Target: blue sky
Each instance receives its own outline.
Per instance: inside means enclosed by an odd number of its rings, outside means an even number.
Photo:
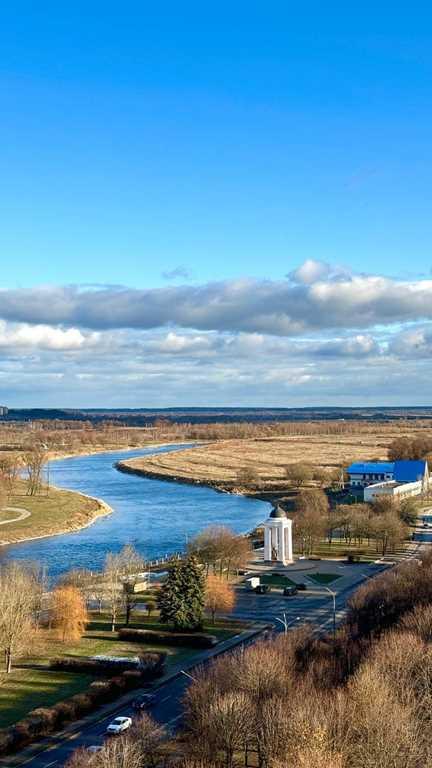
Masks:
[[[270,388],[267,380],[251,382],[233,358],[228,370],[217,357],[211,364],[221,375],[201,381],[193,376],[206,359],[202,350],[192,365],[185,350],[194,334],[217,334],[219,355],[228,333],[237,344],[241,334],[265,334],[265,350],[258,356],[268,376],[268,352],[276,336],[295,336],[302,343],[339,343],[372,333],[372,346],[361,370],[371,383],[356,391],[360,371],[347,372],[342,382],[346,401],[403,402],[412,398],[411,380],[402,382],[395,367],[394,393],[370,376],[371,366],[380,371],[389,350],[402,349],[392,336],[416,330],[429,345],[429,316],[423,305],[415,311],[386,314],[386,289],[380,300],[384,312],[366,324],[346,311],[346,327],[328,317],[295,326],[255,318],[253,305],[237,324],[238,307],[228,323],[202,318],[202,301],[222,302],[206,285],[251,279],[251,297],[264,280],[276,285],[306,261],[336,265],[336,272],[326,272],[325,280],[341,285],[341,275],[386,277],[396,286],[402,281],[426,284],[432,269],[431,164],[432,71],[431,12],[425,4],[361,3],[219,3],[213,7],[200,3],[18,3],[2,9],[0,17],[0,223],[1,287],[6,293],[47,286],[107,286],[166,291],[181,284],[196,290],[187,301],[196,303],[193,319],[163,314],[160,327],[135,319],[112,321],[59,312],[55,317],[1,309],[4,343],[0,396],[18,404],[95,405],[103,394],[108,404],[119,404],[107,387],[102,368],[92,372],[59,341],[59,334],[122,334],[120,358],[124,369],[124,405],[192,403],[199,397],[207,404],[232,403],[285,405],[339,399],[340,374],[328,389],[322,381],[304,393],[304,379],[317,364],[311,349],[298,361],[298,349],[283,352],[288,368]],[[130,370],[130,355],[143,355],[142,346],[166,339],[171,332],[187,339],[157,371]],[[152,386],[152,377],[175,376],[182,362],[184,390],[176,378],[164,394]],[[25,337],[29,356],[17,363],[16,339]],[[58,335],[49,355],[41,340],[50,332]],[[25,377],[40,377],[40,387],[30,391]],[[417,397],[425,402],[429,372],[425,367],[425,389]],[[294,370],[292,387],[282,384]],[[91,341],[102,350],[105,338]],[[28,306],[37,300],[26,293]]]

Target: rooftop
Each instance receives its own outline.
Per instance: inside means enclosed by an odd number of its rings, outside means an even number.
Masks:
[[[351,464],[348,468],[348,472],[352,474],[387,473],[394,473],[395,463],[393,462],[365,462],[363,463],[355,463]]]
[[[415,460],[400,460],[395,462],[394,477],[399,482],[413,482],[420,479],[424,476],[427,466],[427,462],[423,460],[413,461]]]

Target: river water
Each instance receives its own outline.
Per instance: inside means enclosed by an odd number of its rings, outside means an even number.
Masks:
[[[102,568],[107,552],[117,552],[126,544],[131,544],[145,557],[150,559],[184,549],[189,538],[211,524],[224,524],[238,533],[246,532],[268,516],[270,505],[265,502],[240,496],[221,493],[207,487],[163,481],[121,473],[112,466],[119,460],[148,454],[177,450],[185,445],[104,453],[59,460],[50,463],[50,480],[56,486],[85,493],[103,499],[114,509],[113,514],[98,519],[94,524],[76,533],[65,534],[0,548],[0,559],[8,558],[32,560],[46,567],[52,580],[73,567],[80,567],[94,570]]]

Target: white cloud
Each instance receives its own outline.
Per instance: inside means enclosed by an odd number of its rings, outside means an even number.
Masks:
[[[11,322],[100,330],[117,329],[153,329],[165,326],[202,331],[224,331],[293,336],[312,331],[327,331],[333,329],[371,329],[376,326],[432,319],[432,280],[400,281],[373,275],[339,276],[336,280],[333,273],[311,284],[288,281],[254,280],[250,279],[205,284],[200,286],[182,286],[156,289],[104,288],[90,290],[68,287],[0,291],[0,317]],[[310,278],[315,267],[306,265]]]
[[[307,259],[307,260],[287,276],[294,282],[306,285],[309,285],[329,277],[331,273],[331,267],[328,263],[311,259]]]
[[[58,351],[75,350],[82,349],[85,345],[97,343],[100,334],[94,333],[84,335],[78,328],[73,328],[63,329],[46,325],[14,324],[9,324],[0,320],[0,348],[11,348],[42,349]]]
[[[26,405],[35,404],[45,397],[48,405],[110,405],[205,404],[218,403],[286,405],[333,402],[339,405],[343,396],[354,404],[375,398],[374,402],[392,402],[392,398],[427,402],[432,370],[432,306],[432,280],[423,279],[399,281],[377,275],[353,275],[331,266],[310,260],[283,281],[245,279],[200,285],[141,290],[116,286],[56,287],[0,292],[0,400],[28,397]],[[412,389],[416,375],[419,385]]]

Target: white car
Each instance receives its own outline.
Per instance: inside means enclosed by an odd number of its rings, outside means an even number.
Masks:
[[[120,716],[115,718],[107,727],[106,732],[109,734],[118,734],[122,733],[130,728],[132,724],[132,719],[129,717],[124,717]]]
[[[103,746],[99,745],[91,745],[86,748],[87,750],[90,754],[95,754],[103,750]]]

